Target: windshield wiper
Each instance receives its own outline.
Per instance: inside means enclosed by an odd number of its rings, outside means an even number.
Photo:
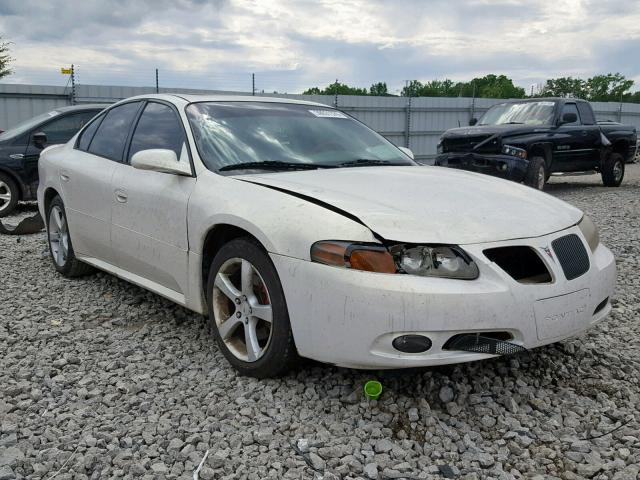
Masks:
[[[333,166],[329,165],[305,163],[290,162],[269,160],[270,161],[265,161],[247,162],[223,166],[217,170],[220,171],[225,171],[249,169],[282,170],[310,170],[322,168],[334,168]]]
[[[389,161],[382,160],[376,159],[366,159],[362,158],[364,159],[359,159],[348,161],[341,163],[337,164],[338,167],[349,167],[356,166],[354,167],[363,166],[376,166],[380,165],[395,166],[401,166],[406,165],[401,163],[393,163]]]

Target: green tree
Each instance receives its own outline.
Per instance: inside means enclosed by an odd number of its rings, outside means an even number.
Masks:
[[[9,52],[9,48],[10,42],[3,42],[0,36],[0,79],[13,73],[13,70],[8,66],[14,59],[10,56]]]
[[[342,95],[367,95],[368,93],[365,88],[353,87],[347,85],[339,82],[334,83],[329,85],[326,88],[322,89],[315,87],[310,88],[304,91],[303,94],[312,94],[333,95],[337,94]]]
[[[401,92],[401,96],[406,97],[415,97],[420,96],[420,93],[423,87],[423,85],[420,81],[416,80],[411,80],[403,88]]]
[[[634,81],[626,78],[620,73],[613,74],[609,73],[605,75],[596,75],[586,81],[586,85],[587,99],[591,101],[619,101],[624,98],[624,94],[630,94],[630,89],[634,86]]]
[[[372,84],[369,90],[369,94],[371,95],[378,96],[389,96],[388,90],[386,82],[378,82],[373,84]]]
[[[512,80],[504,75],[497,75],[491,74],[483,77],[477,77],[468,82],[454,82],[450,79],[438,80],[433,80],[424,84],[418,80],[414,80],[408,83],[402,90],[402,95],[417,97],[421,96],[434,97],[468,97],[505,98],[523,98],[526,90],[513,84]]]
[[[570,77],[559,77],[561,78],[548,79],[540,92],[539,96],[548,97],[564,97],[587,98],[587,86],[585,81],[581,79]]]

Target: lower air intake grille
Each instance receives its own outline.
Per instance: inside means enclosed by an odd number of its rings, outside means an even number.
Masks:
[[[456,335],[447,341],[443,348],[447,350],[458,350],[477,353],[481,353],[499,355],[507,355],[520,353],[527,350],[520,345],[494,338],[471,333],[472,334],[462,334]]]
[[[552,242],[553,249],[558,259],[567,280],[572,280],[582,275],[588,271],[590,267],[589,257],[582,241],[576,234],[571,234],[557,239]]]

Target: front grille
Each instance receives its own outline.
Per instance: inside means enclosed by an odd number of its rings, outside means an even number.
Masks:
[[[471,152],[475,146],[489,138],[491,135],[477,135],[475,136],[466,136],[443,139],[443,146],[444,152]],[[484,145],[476,151],[483,152],[487,152],[495,150],[498,151],[498,140],[494,138],[494,140]]]
[[[562,268],[567,280],[572,280],[582,275],[588,271],[590,267],[589,257],[582,241],[576,234],[569,234],[552,241],[552,246]]]
[[[458,334],[453,336],[443,345],[443,349],[448,350],[458,350],[476,353],[481,353],[497,355],[509,355],[524,352],[526,349],[520,345],[502,339],[505,332],[489,332],[487,333],[478,333]],[[511,335],[506,334],[506,338],[511,339]]]
[[[552,283],[552,278],[547,268],[544,263],[532,248],[525,246],[509,246],[507,247],[500,247],[484,250],[485,256],[490,260],[495,263],[507,273],[515,280],[521,283],[531,284],[544,283]]]

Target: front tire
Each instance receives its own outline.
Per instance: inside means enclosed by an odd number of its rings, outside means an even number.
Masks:
[[[545,161],[543,157],[536,156],[530,159],[524,181],[524,184],[538,190],[544,190],[545,185],[548,178],[547,170]]]
[[[251,238],[238,238],[224,245],[214,257],[209,272],[207,286],[207,299],[210,328],[222,352],[232,366],[243,375],[261,378],[280,376],[293,366],[298,357],[291,329],[285,297],[276,269],[260,244]]]
[[[10,215],[15,209],[18,202],[19,196],[18,188],[14,180],[4,173],[0,173],[0,218]]]
[[[624,177],[625,169],[625,163],[623,157],[618,153],[612,153],[604,160],[601,173],[603,184],[608,187],[619,187]]]
[[[50,255],[55,268],[58,272],[67,277],[76,277],[88,274],[94,271],[93,267],[82,262],[76,258],[74,252],[69,232],[68,224],[63,201],[58,195],[51,202],[48,207],[47,216],[47,233]]]

